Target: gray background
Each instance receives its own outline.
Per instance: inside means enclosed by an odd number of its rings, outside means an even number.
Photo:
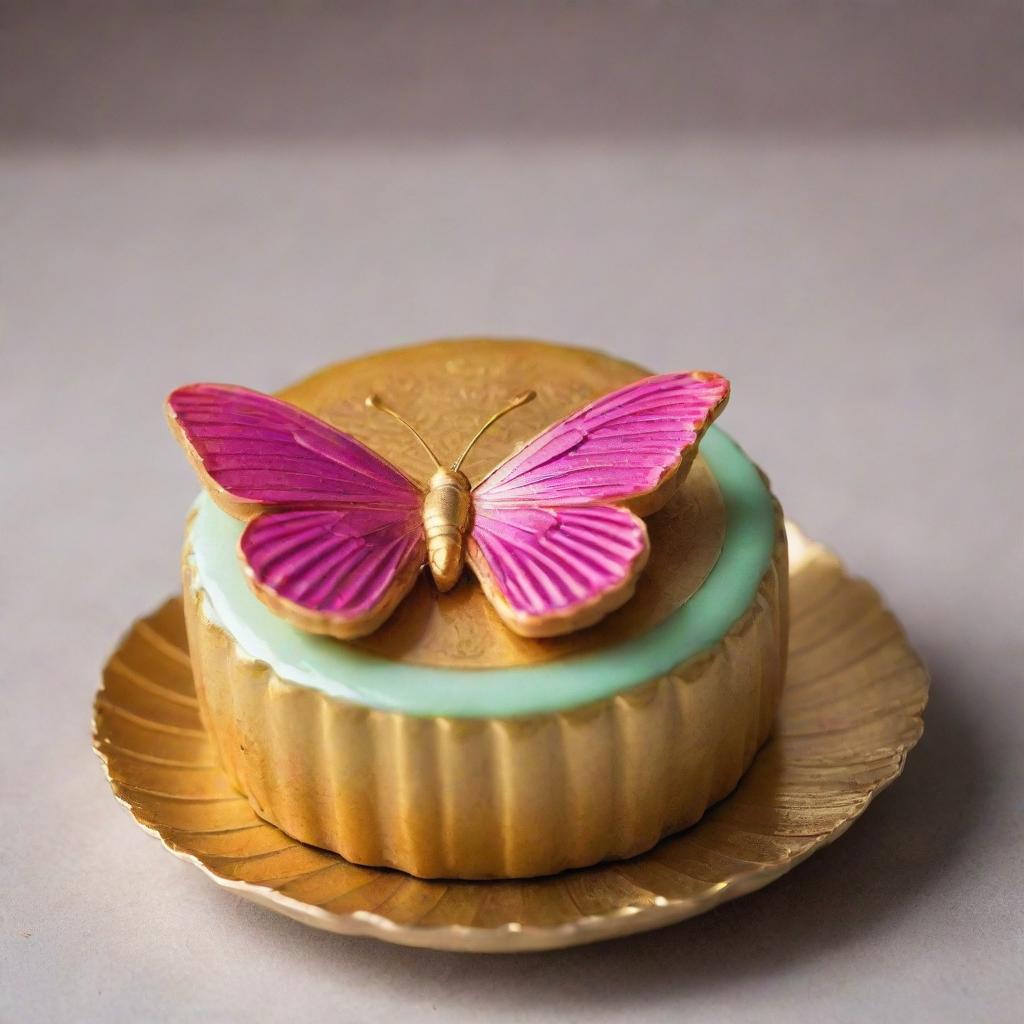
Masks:
[[[1021,17],[1018,3],[550,4],[294,4],[286,13],[255,4],[0,5],[0,370],[3,710],[0,714],[0,1018],[4,1021],[460,1020],[945,1021],[1019,1019],[1022,984],[1022,694],[1022,266]],[[412,951],[316,933],[222,892],[135,827],[113,800],[88,744],[89,707],[102,660],[129,621],[173,591],[182,518],[196,483],[163,425],[159,402],[172,386],[201,377],[273,389],[331,360],[415,338],[476,332],[549,337],[608,349],[662,369],[711,365],[735,380],[726,426],[768,470],[789,513],[883,589],[933,670],[925,737],[902,778],[843,839],[767,890],[663,932],[562,953],[497,960]]]

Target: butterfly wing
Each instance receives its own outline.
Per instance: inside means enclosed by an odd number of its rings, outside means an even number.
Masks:
[[[513,506],[501,508],[484,505],[477,507],[466,556],[488,599],[508,626],[521,635],[533,637],[554,636],[590,625],[631,598],[637,578],[647,561],[649,548],[645,523],[626,508],[604,505],[548,507]]]
[[[169,422],[217,504],[234,517],[244,519],[265,508],[283,505],[314,505],[323,504],[396,508],[419,504],[421,491],[400,471],[353,438],[307,412],[271,396],[241,387],[202,383],[179,388],[166,400]]]
[[[342,638],[354,638],[374,631],[388,618],[415,581],[426,556],[420,509],[329,508],[288,510],[259,514],[248,523],[239,544],[251,588],[274,612],[310,632],[323,633]]]
[[[609,394],[550,427],[493,470],[474,490],[475,500],[504,505],[582,505],[596,503],[625,504],[642,516],[654,512],[671,497],[671,485],[681,479],[695,455],[700,437],[728,401],[729,381],[715,373],[691,372],[648,377]]]
[[[691,464],[701,436],[724,406],[730,390],[727,379],[711,373],[677,373],[646,378],[603,397],[568,418],[553,425],[496,468],[473,492],[474,522],[466,554],[489,599],[508,626],[524,636],[554,636],[592,624],[630,599],[650,551],[645,526],[637,514],[649,515],[665,504]]]
[[[172,429],[189,455],[213,500],[230,515],[249,520],[238,548],[252,589],[273,611],[306,630],[349,639],[376,630],[414,583],[425,555],[419,489],[399,471],[353,438],[310,414],[271,396],[239,387],[199,383],[173,391],[166,404]]]

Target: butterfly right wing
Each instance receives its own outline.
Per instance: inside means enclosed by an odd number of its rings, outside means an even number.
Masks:
[[[667,500],[693,460],[701,436],[724,406],[729,394],[729,381],[715,373],[691,372],[647,377],[602,397],[571,416],[551,426],[494,469],[473,491],[473,525],[467,549],[468,561],[496,611],[513,631],[531,637],[555,636],[592,624],[630,599],[649,554],[646,526],[637,516],[653,513]]]
[[[173,391],[166,404],[172,429],[189,455],[213,500],[230,515],[249,520],[238,549],[252,591],[275,613],[307,631],[349,639],[374,631],[391,613],[415,581],[426,555],[422,524],[422,492],[398,470],[354,439],[309,413],[273,397],[244,388],[199,383]]]
[[[557,506],[598,504],[625,505],[642,517],[653,513],[671,497],[673,486],[684,478],[704,432],[725,406],[729,395],[729,381],[715,373],[697,371],[649,376],[603,396],[572,415],[552,425],[503,462],[473,489],[474,503],[495,506]]]
[[[645,522],[626,508],[606,505],[547,507],[519,506],[496,508],[480,505],[475,509],[473,530],[468,545],[468,560],[489,601],[509,628],[523,637],[552,637],[594,624],[633,596],[637,578],[648,560],[649,546]]]

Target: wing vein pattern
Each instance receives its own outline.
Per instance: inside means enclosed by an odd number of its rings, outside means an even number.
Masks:
[[[683,455],[694,445],[728,397],[728,382],[717,374],[685,373],[647,378],[607,395],[542,433],[498,467],[474,489],[476,503],[511,505],[527,504],[580,505],[598,502],[617,503],[654,490],[678,466]]]
[[[411,587],[425,556],[419,489],[399,471],[350,436],[294,406],[264,394],[232,386],[201,384],[178,389],[168,399],[169,414],[210,484],[214,498],[232,514],[249,520],[238,544],[248,580],[258,596],[273,609],[308,630],[344,637],[357,636],[376,628]]]
[[[210,479],[236,500],[262,505],[319,504],[412,508],[420,501],[419,491],[402,473],[350,436],[306,412],[273,397],[235,386],[200,384],[178,389],[168,398],[169,411]]]
[[[728,381],[713,373],[685,373],[650,377],[611,393],[543,432],[499,466],[474,489],[474,520],[468,549],[470,564],[499,614],[516,631],[538,636],[555,635],[592,623],[630,598],[649,551],[646,527],[636,515],[618,504],[647,495],[661,501],[662,487],[692,456],[699,438],[728,398]]]

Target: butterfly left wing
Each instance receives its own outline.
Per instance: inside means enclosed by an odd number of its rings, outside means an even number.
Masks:
[[[391,508],[410,507],[421,502],[421,491],[403,473],[358,441],[310,413],[273,396],[238,386],[202,383],[177,388],[167,399],[166,408],[171,429],[189,456],[215,503],[234,517],[244,519],[262,509],[284,505],[338,505]]]
[[[492,604],[509,627],[522,635],[537,637],[558,635],[592,624],[630,599],[649,553],[646,527],[637,514],[649,515],[665,503],[693,460],[701,436],[728,401],[729,381],[716,374],[698,372],[652,376],[613,392],[547,429],[499,466],[473,490],[473,525],[467,549],[468,560]]]
[[[342,508],[279,510],[256,515],[244,529],[239,545],[247,577],[254,592],[274,612],[306,630],[348,639],[368,634],[382,625],[414,583],[427,555],[419,510]]]
[[[244,388],[201,383],[175,390],[166,404],[172,429],[189,455],[213,500],[230,515],[249,520],[238,545],[248,583],[262,602],[284,618],[306,630],[344,638],[362,636],[380,626],[412,586],[425,558],[421,491],[397,469],[351,437],[305,411],[273,397]]]

